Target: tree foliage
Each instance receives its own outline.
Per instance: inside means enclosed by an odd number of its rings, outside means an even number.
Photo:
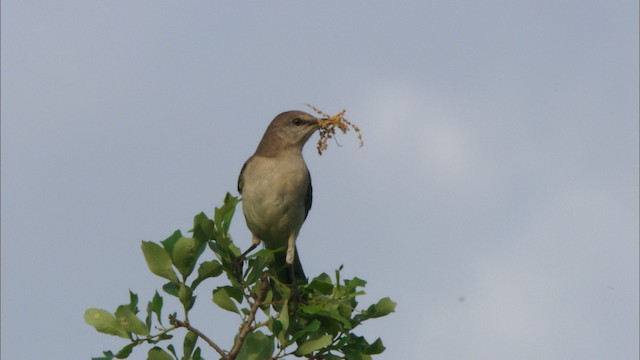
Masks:
[[[180,316],[176,313],[169,314],[167,323],[163,324],[162,310],[165,299],[157,292],[147,304],[145,313],[140,312],[138,295],[130,291],[128,304],[118,306],[114,312],[94,308],[86,309],[84,316],[86,322],[99,332],[124,338],[129,342],[117,352],[106,351],[94,360],[126,359],[135,349],[147,345],[147,360],[204,360],[200,342],[211,348],[224,360],[279,359],[291,356],[313,359],[371,359],[372,355],[382,353],[385,349],[380,338],[370,342],[353,331],[367,320],[387,315],[394,311],[396,304],[387,297],[364,309],[359,309],[357,298],[364,294],[365,281],[359,278],[341,279],[341,268],[336,270],[333,278],[324,272],[307,283],[298,284],[298,298],[292,298],[290,287],[277,281],[275,270],[270,268],[274,253],[285,249],[272,250],[262,249],[247,257],[246,269],[240,256],[240,250],[233,242],[229,233],[229,227],[239,199],[227,194],[222,207],[216,208],[211,219],[203,213],[196,215],[190,238],[177,231],[159,243],[143,241],[141,248],[150,272],[168,281],[161,287],[170,298],[179,301],[183,310]],[[231,349],[225,350],[197,328],[197,321],[188,317],[196,302],[196,291],[204,281],[210,279],[217,281],[209,299],[221,309],[239,314],[240,323]],[[181,349],[175,349],[174,335],[184,333]],[[215,260],[202,260],[201,256],[208,248],[215,256]]]

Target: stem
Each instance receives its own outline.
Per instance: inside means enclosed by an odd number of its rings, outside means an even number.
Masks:
[[[178,327],[176,326],[172,326],[174,327],[164,329],[159,333],[155,335],[149,335],[143,338],[139,337],[133,338],[131,340],[136,343],[136,346],[140,345],[146,342],[150,342],[155,338],[157,338],[163,335],[176,329]],[[160,331],[162,329],[156,328]]]
[[[252,331],[258,329],[258,328],[268,326],[269,322],[267,321],[263,321],[265,322],[258,323],[254,326],[252,326]]]
[[[240,351],[246,337],[250,332],[254,330],[252,323],[254,322],[256,314],[261,305],[267,290],[268,284],[269,284],[265,276],[261,279],[262,283],[260,287],[255,301],[251,306],[250,311],[246,320],[241,326],[238,335],[238,337],[232,348],[225,359],[234,360]]]
[[[188,330],[194,333],[201,338],[221,355],[223,359],[229,359],[228,355],[218,346],[210,339],[204,334],[196,328],[192,327],[188,321],[181,321],[176,319],[174,315],[170,315],[169,318],[171,324],[175,325],[175,327],[183,327]]]

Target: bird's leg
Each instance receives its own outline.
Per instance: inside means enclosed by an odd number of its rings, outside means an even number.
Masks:
[[[298,290],[297,282],[296,281],[294,265],[292,264],[288,264],[292,289],[292,298],[297,307],[297,303],[301,302],[301,299]]]
[[[232,265],[235,271],[238,281],[241,282],[242,278],[243,263],[246,258],[246,255],[255,249],[260,243],[260,239],[254,234],[252,238],[252,245],[244,252],[234,260]]]
[[[259,244],[252,244],[252,246],[250,247],[237,258],[244,260],[245,260],[247,254],[248,254],[255,249],[258,245]]]
[[[296,234],[291,234],[293,235],[289,236],[286,257],[286,263],[290,265],[293,270],[293,266],[295,254],[295,248]]]

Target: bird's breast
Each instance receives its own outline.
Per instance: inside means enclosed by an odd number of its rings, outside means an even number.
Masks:
[[[305,218],[305,202],[307,190],[310,181],[307,168],[301,156],[293,156],[291,157],[277,158],[255,157],[248,163],[243,174],[243,210],[249,229],[263,241],[267,247],[278,247],[284,245],[291,233],[298,232]]]

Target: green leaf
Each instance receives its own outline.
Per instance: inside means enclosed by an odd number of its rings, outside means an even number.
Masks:
[[[294,332],[289,342],[290,343],[296,342],[300,343],[299,340],[303,339],[307,339],[311,335],[312,337],[319,335],[315,333],[317,333],[321,326],[321,322],[316,319],[315,318],[312,322],[305,325],[295,322],[290,327],[290,331],[295,328],[299,330]],[[321,333],[331,333],[329,332],[321,331]],[[297,319],[294,317],[294,321]]]
[[[321,322],[316,319],[313,320],[313,321],[306,326],[304,330],[308,332],[309,333],[313,333],[318,331],[321,325]]]
[[[336,355],[330,354],[322,354],[322,359],[325,360],[342,360],[345,358]]]
[[[320,349],[331,344],[333,338],[330,334],[326,334],[321,336],[311,339],[301,344],[295,352],[295,354],[299,356],[303,356],[311,353],[312,352]]]
[[[384,347],[378,338],[374,343],[370,345],[365,338],[361,336],[357,336],[353,334],[349,334],[348,338],[348,342],[346,345],[342,344],[339,348],[341,352],[345,355],[345,359],[356,359],[361,360],[371,359],[371,354],[376,354],[380,353],[384,351]]]
[[[270,287],[268,288],[267,288],[265,296],[260,307],[266,316],[270,316],[271,312],[271,304],[273,300],[273,291]],[[261,282],[256,283],[261,285]]]
[[[206,242],[197,240],[193,238],[180,237],[175,244],[172,254],[173,263],[182,275],[185,278],[189,276],[193,270],[198,259],[206,247]]]
[[[354,278],[349,280],[345,280],[345,286],[351,289],[354,289],[358,287],[365,287],[365,286],[367,282],[364,280],[354,277]]]
[[[86,323],[94,327],[98,331],[102,333],[118,336],[128,339],[130,338],[127,332],[121,325],[113,314],[110,313],[105,310],[94,308],[90,308],[85,311],[84,315],[84,319]]]
[[[129,306],[125,305],[120,305],[117,309],[115,313],[116,318],[120,324],[126,331],[131,332],[138,335],[149,335],[149,331],[146,326],[146,324],[139,319],[131,310]]]
[[[198,338],[197,334],[193,332],[189,331],[185,336],[183,344],[183,360],[189,360],[193,351]]]
[[[331,282],[330,279],[324,279],[320,277],[316,277],[318,278],[314,278],[311,282],[306,288],[310,290],[314,290],[324,295],[328,295],[332,293],[334,286]]]
[[[162,289],[167,293],[176,297],[179,297],[179,290],[180,288],[178,284],[171,282],[169,282],[164,285],[163,285]]]
[[[271,257],[267,256],[262,257],[250,258],[248,260],[248,267],[245,273],[245,280],[247,284],[255,284],[262,276],[265,270],[266,265],[271,262]]]
[[[137,314],[139,310],[138,310],[137,306],[138,302],[138,295],[134,293],[130,290],[130,302],[129,307],[134,314]]]
[[[110,351],[103,351],[103,357],[95,358],[96,357],[90,359],[92,360],[111,360],[114,358],[114,354]]]
[[[139,344],[135,342],[130,344],[129,344],[123,348],[115,354],[115,357],[119,359],[124,359],[128,357],[131,353],[134,347],[138,345]]]
[[[171,267],[173,266],[171,257],[168,251],[164,248],[150,241],[142,241],[142,245],[141,245],[144,256],[150,271],[155,274],[177,284],[179,282],[177,276]]]
[[[197,347],[195,351],[193,353],[193,357],[192,355],[191,360],[204,360],[201,356],[201,351],[200,347]]]
[[[235,211],[236,206],[239,201],[239,198],[233,196],[229,193],[227,193],[224,200],[223,207],[214,209],[214,218],[215,224],[218,230],[227,233],[229,229],[232,217]]]
[[[149,302],[147,306],[147,314],[146,323],[147,329],[151,329],[152,314],[155,313],[159,324],[162,324],[161,317],[161,313],[163,305],[163,298],[159,295],[157,291],[156,291],[152,301]]]
[[[168,353],[162,349],[158,347],[155,347],[149,350],[147,360],[174,360],[174,358]]]
[[[382,353],[386,348],[384,346],[381,339],[379,337],[374,343],[367,347],[366,351],[366,354],[373,355]]]
[[[229,257],[236,258],[240,253],[240,249],[234,245],[228,232],[229,227],[238,199],[227,193],[222,207],[214,209],[214,221],[215,225],[212,237],[215,242],[209,242],[209,244],[219,258]]]
[[[169,344],[167,347],[167,348],[176,360],[177,358],[178,360],[178,356],[177,355],[174,347],[173,344]]]
[[[195,238],[205,242],[213,238],[214,226],[214,221],[210,219],[202,212],[194,217],[194,225],[191,231],[194,235]]]
[[[173,254],[175,244],[182,236],[180,230],[176,230],[175,232],[166,239],[162,241],[161,242],[162,246],[166,249],[169,254]]]
[[[204,280],[211,277],[216,277],[223,273],[222,265],[216,260],[212,260],[210,261],[206,261],[201,263],[198,269],[198,277],[194,280],[192,284],[192,288],[194,289]]]
[[[234,197],[227,193],[227,197],[225,200],[226,205],[228,205],[228,208],[224,215],[223,222],[225,232],[228,232],[230,227],[231,221],[233,217],[236,207],[236,206],[239,201],[237,197]]]
[[[300,309],[303,312],[307,314],[313,315],[316,317],[323,317],[334,320],[340,324],[344,329],[351,329],[352,325],[348,319],[340,315],[337,308],[332,307],[335,305],[329,304],[322,305],[318,304],[310,305],[301,306]]]
[[[272,326],[271,324],[270,329],[275,336],[278,337],[280,342],[283,343],[284,343],[284,341],[280,335],[283,328],[282,324],[281,323],[278,319],[271,319],[272,323]]]
[[[235,359],[240,360],[256,360],[271,359],[274,351],[274,344],[273,337],[267,336],[260,331],[256,331],[248,334],[238,355]]]
[[[193,291],[188,287],[182,283],[180,284],[179,293],[179,298],[182,304],[188,309],[190,309],[192,305],[193,297]]]
[[[213,291],[213,302],[221,308],[232,312],[239,313],[238,309],[236,305],[232,300],[232,298],[236,299],[240,303],[243,295],[236,289],[230,286],[226,286],[224,287],[219,287]]]

